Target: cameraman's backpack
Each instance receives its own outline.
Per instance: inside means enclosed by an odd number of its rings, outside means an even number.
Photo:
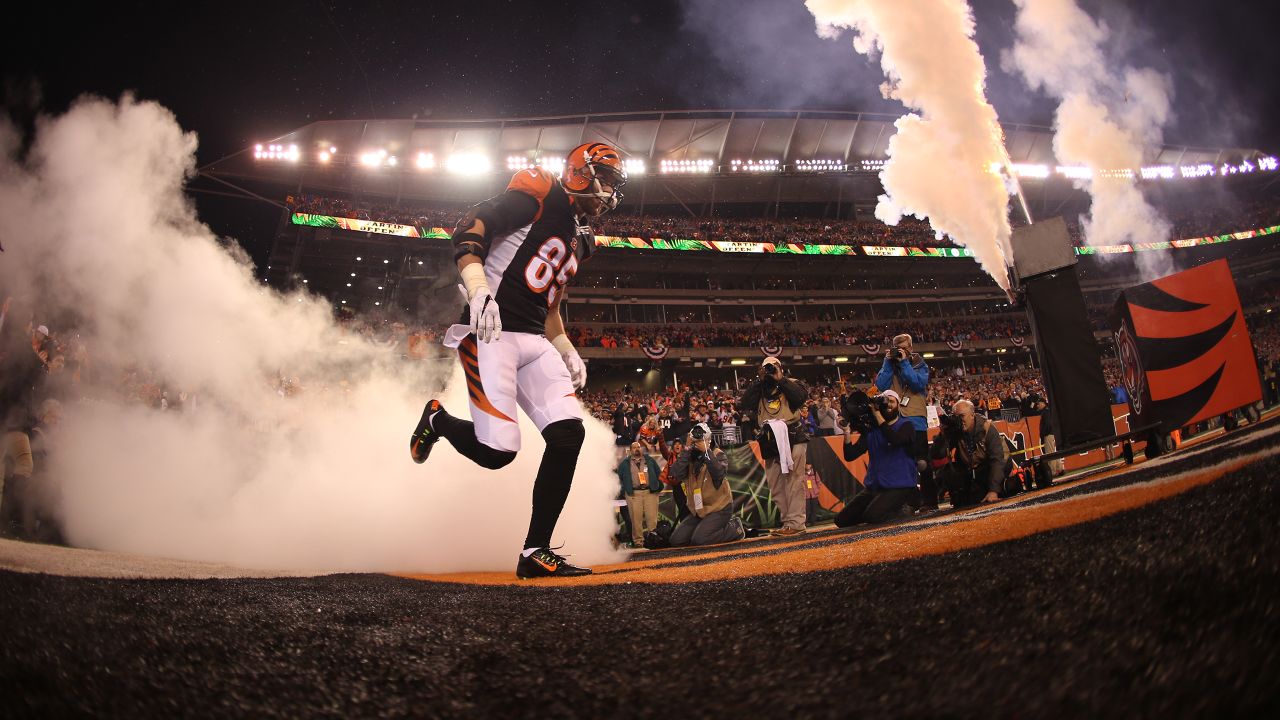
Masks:
[[[669,539],[674,529],[671,523],[665,520],[658,522],[655,530],[644,533],[643,541],[643,545],[646,549],[653,550],[663,549],[671,547]]]
[[[763,460],[778,459],[778,450],[777,441],[771,426],[767,424],[763,424],[757,437],[757,441],[759,445],[760,456]]]

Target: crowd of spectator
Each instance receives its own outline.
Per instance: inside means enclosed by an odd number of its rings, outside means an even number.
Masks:
[[[787,244],[823,244],[913,247],[948,247],[953,245],[947,238],[939,239],[927,221],[906,216],[897,226],[889,226],[875,219],[819,219],[807,217],[744,218],[631,215],[624,206],[619,213],[608,215],[593,222],[592,226],[597,235],[628,237]],[[1280,225],[1280,209],[1272,203],[1260,201],[1235,201],[1218,204],[1186,203],[1169,200],[1161,210],[1171,223],[1173,239],[1186,239]],[[391,203],[366,199],[349,199],[298,193],[287,197],[287,205],[295,212],[299,212],[427,227],[452,228],[463,208],[416,204],[409,202]],[[1068,219],[1068,229],[1076,245],[1086,245],[1082,220],[1077,216]]]
[[[887,344],[892,336],[900,332],[910,333],[918,343],[966,342],[1030,337],[1030,326],[1021,319],[966,319],[915,323],[850,325],[841,327],[825,326],[810,330],[793,329],[770,322],[763,322],[747,327],[737,328],[730,325],[706,326],[615,326],[597,330],[589,327],[573,326],[568,329],[569,338],[579,347],[629,348],[656,347],[695,348],[728,347],[788,347],[878,345]]]
[[[292,212],[304,213],[416,226],[425,228],[442,227],[451,230],[461,211],[457,208],[446,209],[377,202],[369,200],[354,200],[298,193],[287,197],[286,204]]]
[[[673,217],[638,217],[621,214],[606,216],[593,224],[593,230],[600,235],[649,238],[742,242],[763,242],[777,244],[881,245],[913,247],[950,245],[936,238],[936,234],[926,222],[906,217],[899,225],[891,227],[877,220],[828,220],[796,217],[792,218],[756,218],[744,219]]]

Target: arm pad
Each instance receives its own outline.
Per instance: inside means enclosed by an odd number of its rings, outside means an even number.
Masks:
[[[466,289],[468,302],[480,292],[490,292],[482,263],[471,263],[460,270],[461,278]]]
[[[564,333],[551,339],[551,343],[561,355],[577,350],[572,343]]]

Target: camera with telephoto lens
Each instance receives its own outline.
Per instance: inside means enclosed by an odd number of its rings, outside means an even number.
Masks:
[[[691,464],[697,472],[706,460],[709,447],[705,449],[699,449],[692,444],[702,441],[709,441],[709,435],[706,427],[700,423],[695,425],[690,431],[690,445],[688,450]]]
[[[950,436],[960,436],[963,432],[963,419],[960,415],[944,415],[939,418],[940,427],[942,432]]]

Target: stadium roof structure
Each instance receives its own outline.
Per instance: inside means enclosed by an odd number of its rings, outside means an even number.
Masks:
[[[727,110],[614,113],[502,119],[390,119],[319,121],[245,149],[201,168],[201,174],[223,182],[245,180],[301,191],[455,203],[473,201],[499,192],[513,172],[538,163],[558,172],[567,151],[586,141],[602,141],[620,148],[632,169],[627,204],[693,204],[725,202],[816,202],[873,200],[879,192],[878,177],[898,115],[823,111]],[[1048,177],[1019,173],[1032,181],[1072,189],[1071,175],[1051,172],[1058,164],[1053,155],[1051,127],[1007,123],[1003,125],[1009,155],[1014,166],[1050,170]],[[1226,163],[1250,166],[1266,156],[1256,149],[1164,146],[1146,161],[1173,175],[1174,169],[1216,168]]]

